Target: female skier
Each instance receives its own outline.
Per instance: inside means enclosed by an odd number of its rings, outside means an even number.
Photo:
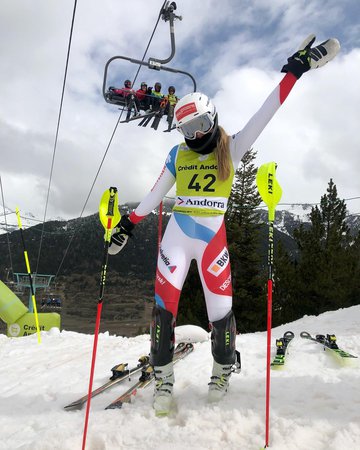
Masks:
[[[206,95],[198,92],[187,95],[178,102],[175,108],[175,122],[177,129],[185,136],[185,141],[174,147],[169,153],[162,171],[153,189],[130,215],[122,217],[114,232],[109,249],[109,254],[115,254],[124,247],[134,227],[138,223],[158,205],[176,182],[176,196],[175,205],[161,243],[157,264],[155,288],[155,304],[152,315],[150,361],[154,368],[155,384],[153,406],[157,415],[167,414],[170,410],[173,390],[174,376],[172,359],[174,350],[174,329],[180,294],[192,259],[196,260],[205,297],[208,317],[211,327],[213,366],[208,395],[209,401],[219,401],[227,391],[235,357],[236,322],[232,309],[232,292],[231,275],[224,220],[235,171],[245,153],[253,144],[288,95],[298,79],[308,70],[320,67],[335,57],[340,47],[337,39],[330,39],[311,49],[316,36],[310,35],[281,70],[286,74],[261,107],[240,132],[230,137],[218,123],[218,117],[215,107]]]

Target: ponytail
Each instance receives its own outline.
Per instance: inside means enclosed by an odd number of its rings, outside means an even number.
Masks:
[[[220,133],[220,137],[219,137],[217,146],[215,150],[215,157],[217,162],[218,170],[218,176],[219,180],[223,181],[227,179],[230,175],[231,171],[231,163],[229,141],[230,137],[226,133],[224,129],[220,125],[219,127]]]

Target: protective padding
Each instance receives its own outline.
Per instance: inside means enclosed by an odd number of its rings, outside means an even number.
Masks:
[[[172,361],[174,350],[174,333],[175,319],[172,313],[164,309],[157,305],[155,305],[152,312],[152,320],[150,330],[151,339],[150,362],[153,366],[163,366]]]
[[[236,323],[234,314],[232,309],[224,318],[214,322],[212,322],[212,332],[211,336],[212,344],[212,351],[213,357],[216,362],[220,364],[235,364],[235,355],[236,333]]]

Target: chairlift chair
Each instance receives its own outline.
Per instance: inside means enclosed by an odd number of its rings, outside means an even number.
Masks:
[[[123,60],[136,65],[143,66],[153,70],[160,71],[161,70],[175,74],[180,74],[184,75],[190,79],[193,85],[193,91],[196,92],[196,82],[194,77],[188,72],[165,65],[171,61],[175,54],[175,43],[174,20],[177,19],[182,20],[182,16],[177,16],[174,12],[177,8],[176,3],[167,1],[161,10],[159,15],[165,22],[169,21],[170,30],[171,52],[170,56],[164,60],[151,57],[147,61],[135,59],[125,56],[115,56],[109,59],[105,65],[102,91],[104,99],[108,103],[128,109],[128,117],[120,123],[136,120],[141,120],[138,126],[146,126],[154,116],[152,127],[156,130],[161,119],[164,114],[164,110],[160,111],[154,111],[142,114],[136,114],[134,117],[130,118],[130,111],[135,105],[127,101],[126,97],[116,95],[112,86],[108,87],[108,71],[110,64],[116,60]],[[168,118],[169,127],[167,131],[171,131],[172,118]],[[141,111],[134,111],[137,113]]]

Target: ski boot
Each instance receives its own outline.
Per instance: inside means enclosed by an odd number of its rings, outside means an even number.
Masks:
[[[232,371],[232,365],[224,365],[217,363],[214,359],[211,380],[209,384],[208,397],[208,403],[215,403],[220,401],[224,397],[227,392],[229,385],[229,381]]]
[[[150,363],[154,369],[155,383],[153,405],[156,415],[165,415],[169,413],[172,405],[172,399],[174,379],[173,365],[174,341],[174,332],[175,320],[172,313],[156,305],[155,305],[152,312],[151,335],[151,340]]]
[[[216,321],[212,323],[212,333],[211,337],[212,343],[212,352],[214,360],[211,379],[209,384],[208,397],[208,402],[218,402],[224,397],[227,392],[229,385],[229,380],[232,372],[236,357],[235,343],[236,337],[236,327],[235,316],[231,310],[223,319]]]
[[[155,386],[154,392],[153,407],[157,416],[167,415],[170,412],[172,404],[172,399],[174,380],[175,382],[173,367],[173,361],[164,366],[154,366]]]

